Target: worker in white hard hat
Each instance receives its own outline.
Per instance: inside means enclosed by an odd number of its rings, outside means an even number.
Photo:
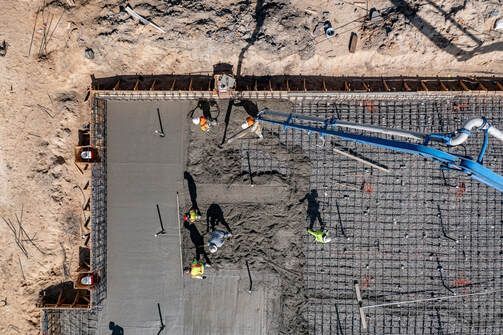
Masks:
[[[229,232],[227,232],[222,230],[216,229],[211,233],[210,238],[208,242],[208,248],[211,253],[214,253],[224,244],[225,238],[231,237],[233,235]]]

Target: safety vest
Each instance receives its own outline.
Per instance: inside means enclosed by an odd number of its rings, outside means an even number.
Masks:
[[[204,266],[201,262],[193,261],[191,267],[191,274],[192,278],[202,278],[202,277],[204,273]]]
[[[209,130],[209,124],[206,118],[207,117],[202,116],[200,117],[200,121],[199,123],[201,131],[205,132]]]
[[[324,234],[323,230],[317,230],[315,231],[311,229],[308,229],[307,232],[313,236],[315,237],[316,242],[325,243],[326,243],[324,238]]]
[[[193,209],[192,208],[189,212],[189,219],[191,223],[192,221],[192,223],[196,221],[197,221],[198,218],[197,211]]]

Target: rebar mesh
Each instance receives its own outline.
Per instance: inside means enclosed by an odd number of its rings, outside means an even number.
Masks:
[[[92,306],[99,306],[106,297],[106,272],[107,250],[106,242],[107,240],[107,225],[106,221],[107,203],[106,142],[106,100],[96,98],[92,114],[91,133],[91,145],[97,149],[99,154],[99,162],[93,163],[92,172],[92,187],[91,208],[92,217],[91,222],[92,226],[91,241],[92,245],[91,252],[91,269],[99,275],[99,280],[92,291]]]
[[[318,191],[321,217],[334,239],[330,244],[317,244],[306,233],[304,278],[309,304],[306,314],[312,334],[359,334],[364,332],[355,294],[355,281],[361,290],[369,334],[499,334],[503,332],[503,301],[502,296],[503,198],[501,193],[458,172],[440,170],[438,163],[414,156],[320,137],[316,134],[267,126],[266,140],[278,132],[281,143],[289,147],[300,146],[311,161],[312,169],[310,188]],[[342,120],[429,133],[454,131],[462,126],[463,122],[473,117],[484,116],[501,128],[503,124],[503,99],[497,96],[415,97],[396,99],[366,99],[363,94],[361,99],[342,99],[332,98],[296,102],[291,112],[324,117],[334,116]],[[251,140],[242,143],[243,157],[250,157],[251,170],[263,172],[282,169],[287,163],[269,162],[264,145]],[[503,173],[503,145],[489,146],[484,164],[499,173]],[[386,173],[334,152],[337,145],[389,168],[390,172]],[[476,157],[481,143],[481,135],[454,152]],[[370,307],[375,304],[415,301],[392,306]],[[448,300],[416,301],[443,297]],[[248,172],[248,164],[245,160],[243,170]]]
[[[97,332],[97,327],[98,319],[97,312],[93,310],[69,309],[44,309],[42,312],[42,335],[95,335]]]

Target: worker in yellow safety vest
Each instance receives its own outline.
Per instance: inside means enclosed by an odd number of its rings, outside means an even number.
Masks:
[[[197,221],[201,219],[200,211],[194,208],[191,208],[188,213],[184,214],[183,219],[185,221],[187,221],[191,223],[195,223]]]
[[[324,229],[314,230],[308,227],[307,232],[314,237],[316,242],[323,243],[323,244],[327,243],[331,241],[331,239],[328,235],[328,231]]]
[[[191,278],[196,279],[205,279],[206,277],[204,274],[205,268],[205,264],[203,260],[197,260],[197,258],[194,258],[191,263],[191,266],[189,267],[184,268],[184,272],[191,275]]]

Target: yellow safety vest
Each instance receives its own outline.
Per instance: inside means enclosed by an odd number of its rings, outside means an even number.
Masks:
[[[194,278],[202,278],[202,277],[204,273],[204,265],[200,263],[192,263],[191,270],[191,276]]]

